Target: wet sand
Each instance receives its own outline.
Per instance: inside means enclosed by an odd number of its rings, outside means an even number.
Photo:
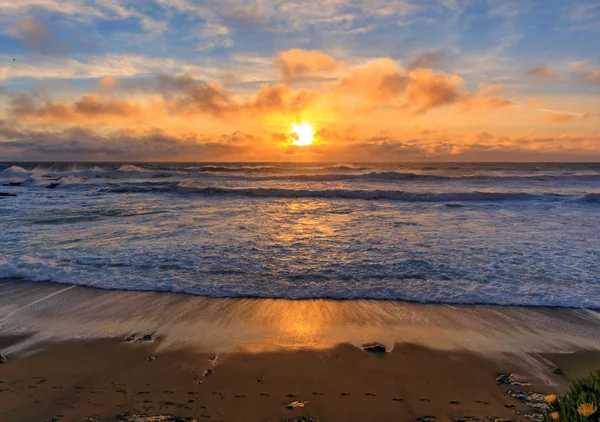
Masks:
[[[211,299],[177,294],[109,291],[62,285],[11,280],[0,282],[0,351],[8,356],[8,362],[0,366],[0,421],[40,421],[62,414],[62,421],[76,421],[95,416],[100,420],[114,420],[119,413],[168,414],[210,421],[285,421],[302,416],[321,421],[411,421],[430,416],[442,421],[468,417],[529,420],[534,409],[505,394],[510,390],[556,394],[566,390],[570,380],[600,367],[600,320],[598,312],[585,310],[484,306],[449,306],[377,301],[295,301],[256,299]],[[375,354],[363,351],[359,346],[372,340],[386,344],[389,353]],[[531,385],[507,385],[496,382],[497,373],[514,373],[511,382]],[[124,341],[131,333],[155,335],[153,341]],[[305,406],[289,410],[286,406],[295,400]],[[554,366],[561,367],[562,373],[553,373]]]

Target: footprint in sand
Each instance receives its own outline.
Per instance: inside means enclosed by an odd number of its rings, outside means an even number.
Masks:
[[[369,392],[367,392],[366,394],[365,392],[365,396],[369,396],[374,397],[377,395]]]
[[[246,396],[242,394],[243,395],[235,395],[235,398],[242,398]]]
[[[340,394],[340,395],[345,396],[349,396],[350,394],[351,393],[343,392],[341,393]]]
[[[460,401],[456,400],[453,400],[448,403],[456,405],[460,404]]]
[[[419,401],[426,402],[430,402],[430,400],[426,398],[419,398]]]
[[[404,400],[400,398],[394,398],[392,400],[397,402],[401,402]]]
[[[288,394],[287,397],[290,398],[294,398],[298,396],[294,394],[293,394]]]
[[[313,395],[323,395],[323,393],[321,392],[312,392]]]
[[[264,393],[260,393],[260,396],[270,396],[270,393],[268,393],[262,392]]]

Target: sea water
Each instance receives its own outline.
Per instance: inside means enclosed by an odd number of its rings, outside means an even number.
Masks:
[[[172,164],[0,163],[0,192],[17,195],[0,197],[0,277],[73,284],[112,289],[166,291],[221,297],[324,298],[349,299],[397,299],[422,302],[558,306],[600,309],[600,164],[429,163],[385,164],[178,163]]]

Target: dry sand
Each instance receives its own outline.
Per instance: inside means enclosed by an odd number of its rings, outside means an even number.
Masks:
[[[39,421],[62,415],[61,421],[75,421],[94,416],[101,420],[114,420],[119,413],[169,414],[209,421],[284,421],[302,416],[320,421],[411,421],[430,416],[439,421],[490,417],[529,421],[534,409],[505,394],[511,389],[544,393],[565,391],[570,380],[600,367],[600,332],[598,312],[563,309],[484,306],[452,306],[370,301],[299,301],[244,299],[212,299],[173,294],[107,291],[45,283],[14,281],[0,282],[0,351],[8,356],[8,363],[0,365],[0,422]],[[376,355],[361,350],[360,344],[376,340],[385,343],[390,352]],[[498,373],[515,373],[515,381],[532,385],[500,385],[495,381]],[[155,333],[155,340],[125,342],[126,335]],[[305,406],[289,410],[285,406],[297,400]],[[553,366],[561,367],[563,374],[552,373]]]

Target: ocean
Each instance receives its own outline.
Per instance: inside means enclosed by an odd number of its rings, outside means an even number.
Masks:
[[[127,163],[0,163],[0,193],[17,195],[0,197],[0,277],[81,285],[110,289],[167,291],[218,297],[321,298],[350,299],[396,299],[430,303],[525,305],[600,309],[600,164],[490,163],[317,164],[239,163],[131,164]]]

